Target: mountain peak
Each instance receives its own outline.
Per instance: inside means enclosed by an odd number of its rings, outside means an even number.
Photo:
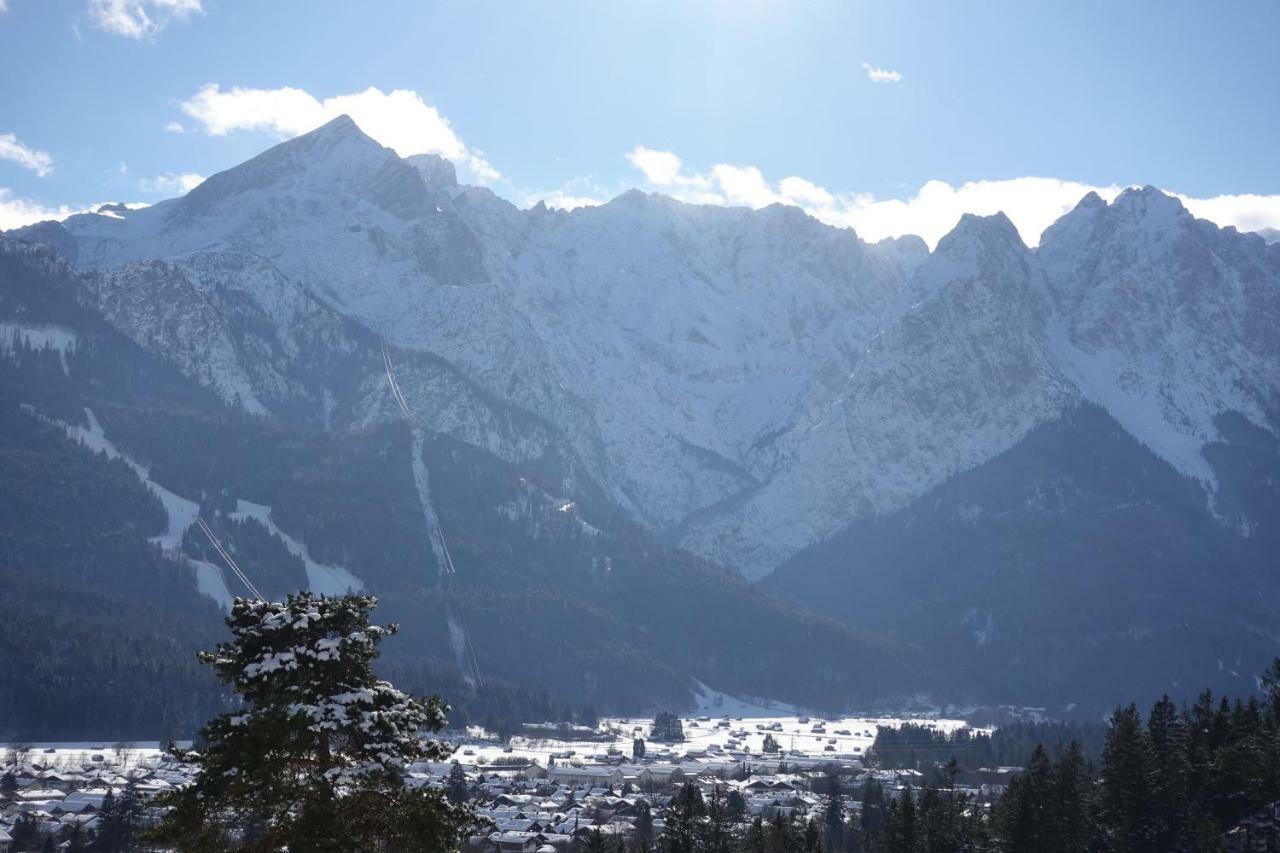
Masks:
[[[210,177],[183,198],[174,215],[182,217],[201,215],[237,197],[268,190],[329,196],[336,191],[345,191],[364,198],[396,215],[410,215],[425,203],[425,188],[410,165],[362,131],[348,115],[341,115],[309,132],[276,145],[244,163]]]
[[[434,190],[443,190],[448,191],[456,189],[458,185],[455,166],[451,161],[437,154],[425,153],[413,155],[404,158],[418,173],[428,187]]]
[[[342,114],[304,135],[331,136],[347,136],[355,134],[364,135],[358,126],[348,114]]]
[[[1080,210],[1092,210],[1104,208],[1108,205],[1096,191],[1091,190],[1084,196],[1080,200],[1072,211],[1073,212]]]
[[[1130,187],[1121,192],[1112,204],[1113,208],[1139,218],[1157,217],[1162,220],[1172,220],[1182,215],[1188,215],[1181,201],[1151,185],[1147,185],[1140,188]]]
[[[984,216],[970,213],[963,214],[953,229],[938,242],[937,252],[943,254],[955,253],[958,249],[976,243],[991,246],[1002,244],[1022,250],[1027,249],[1018,231],[1006,214],[1002,212]]]

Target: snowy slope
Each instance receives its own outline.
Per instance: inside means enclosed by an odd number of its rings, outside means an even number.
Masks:
[[[686,534],[685,543],[697,550],[722,556],[752,575],[762,575],[805,546],[822,539],[854,519],[899,508],[957,472],[967,470],[1007,449],[1038,423],[1051,418],[1074,400],[1074,390],[1048,357],[1044,344],[1048,309],[1033,257],[1007,218],[1001,215],[984,218],[966,216],[917,272],[908,289],[912,301],[875,332],[839,389],[811,401],[777,443],[777,455],[786,461],[777,475],[743,502],[702,520]]]
[[[27,236],[73,247],[78,264],[97,270],[96,296],[108,318],[137,342],[177,363],[188,375],[247,409],[342,430],[364,429],[402,417],[383,377],[382,342],[401,360],[399,382],[423,429],[449,435],[519,465],[553,455],[564,460],[561,494],[596,485],[617,507],[689,548],[757,577],[857,518],[893,511],[952,476],[992,458],[1081,401],[1097,402],[1132,434],[1212,493],[1215,475],[1200,450],[1219,436],[1214,420],[1228,409],[1272,430],[1280,385],[1280,247],[1192,219],[1176,200],[1150,189],[1126,192],[1109,206],[1093,195],[1046,233],[1038,250],[1027,250],[1005,217],[965,217],[932,255],[913,237],[871,245],[781,205],[755,211],[690,205],[634,191],[596,208],[520,210],[487,190],[460,186],[445,161],[427,155],[401,160],[342,118],[210,179],[186,196],[143,210],[73,216],[62,231],[40,225]]]
[[[1220,436],[1214,420],[1224,411],[1237,411],[1259,426],[1268,427],[1280,401],[1280,254],[1253,235],[1240,235],[1194,219],[1177,200],[1150,187],[1123,192],[1109,207],[1092,194],[1045,233],[1039,255],[1059,309],[1052,335],[1054,355],[1075,380],[1084,395],[1110,412],[1128,431],[1180,471],[1213,487],[1214,474],[1200,450]]]

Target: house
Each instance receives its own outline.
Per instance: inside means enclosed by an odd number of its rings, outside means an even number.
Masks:
[[[497,833],[490,836],[490,840],[493,845],[493,849],[499,853],[535,853],[545,840],[539,833],[513,831]]]
[[[0,828],[0,853],[12,853],[12,837],[4,830]]]
[[[617,768],[622,772],[624,781],[642,789],[654,783],[653,777],[649,767],[639,764],[633,764],[623,763]]]
[[[660,762],[646,765],[651,784],[656,786],[677,785],[684,783],[685,772],[677,765],[667,762]]]
[[[622,784],[624,780],[624,774],[619,767],[591,766],[578,767],[570,765],[559,765],[548,768],[548,776],[555,782],[565,784],[589,784],[593,787],[611,788]]]

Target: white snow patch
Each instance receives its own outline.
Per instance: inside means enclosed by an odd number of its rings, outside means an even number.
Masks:
[[[148,539],[167,553],[181,558],[195,569],[197,588],[199,592],[211,598],[226,610],[230,608],[232,598],[220,570],[212,564],[188,558],[180,554],[181,544],[187,530],[195,523],[200,511],[199,504],[178,495],[150,478],[148,469],[118,449],[106,436],[103,428],[91,408],[84,407],[88,427],[56,421],[69,435],[94,452],[102,452],[112,459],[121,459],[131,467],[142,483],[160,499],[167,515],[167,527],[164,533]]]
[[[1146,370],[1135,364],[1133,358],[1112,350],[1089,353],[1077,347],[1070,339],[1061,321],[1049,324],[1047,339],[1057,362],[1076,383],[1083,396],[1105,409],[1131,435],[1180,472],[1202,482],[1212,491],[1216,490],[1216,476],[1201,451],[1205,443],[1216,439],[1219,435],[1211,420],[1222,409],[1208,402],[1197,411],[1171,412],[1169,402],[1154,394],[1147,382],[1124,382],[1124,376],[1158,377],[1156,370]],[[1181,415],[1181,429],[1175,422],[1175,415]]]
[[[792,705],[765,699],[742,699],[715,690],[704,683],[695,679],[695,715],[718,715],[749,718],[791,716],[800,714],[801,710]]]
[[[442,576],[448,571],[453,562],[448,557],[441,527],[431,499],[429,472],[422,453],[423,437],[421,429],[415,427],[412,433],[412,453],[411,462],[414,481],[419,501],[427,528],[429,541],[438,569],[438,574]]]
[[[465,630],[459,621],[450,613],[447,617],[447,622],[449,634],[449,644],[454,656],[460,673],[469,686],[475,687],[475,681],[467,664],[466,651],[467,638]]]
[[[283,541],[288,550],[304,562],[310,591],[326,595],[343,595],[353,591],[357,592],[363,589],[363,582],[346,568],[341,566],[321,563],[311,557],[305,545],[300,541],[283,532],[272,520],[271,507],[237,499],[237,511],[230,516],[236,520],[254,519]]]
[[[205,561],[187,558],[189,563],[195,570],[198,591],[214,600],[225,610],[229,611],[231,607],[233,598],[220,568],[213,564]]]
[[[105,431],[91,409],[85,406],[84,411],[89,427],[58,422],[70,436],[94,451],[105,453],[110,459],[122,459],[133,469],[139,478],[161,501],[165,509],[168,521],[165,533],[149,539],[167,552],[173,552],[179,549],[186,531],[195,522],[200,510],[199,504],[178,495],[150,478],[148,469],[119,450],[105,435]]]

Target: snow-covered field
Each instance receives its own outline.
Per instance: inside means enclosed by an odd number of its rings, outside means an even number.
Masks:
[[[933,718],[871,717],[824,718],[790,715],[732,717],[707,715],[682,719],[686,741],[670,745],[649,739],[653,718],[602,718],[598,731],[612,735],[605,739],[548,739],[514,736],[508,746],[480,737],[466,737],[457,742],[456,758],[464,763],[488,764],[523,757],[545,767],[553,757],[559,763],[584,763],[621,757],[630,760],[634,738],[645,738],[648,759],[719,758],[730,760],[743,754],[762,755],[765,736],[770,734],[782,749],[781,758],[847,758],[863,756],[873,743],[878,726],[898,727],[907,722],[929,726],[949,733],[968,725],[964,720]],[[163,753],[158,741],[117,744],[101,741],[26,744],[29,758],[60,766],[76,766],[101,761],[128,766],[145,765],[159,761]],[[0,744],[0,755],[10,748],[10,744]]]
[[[600,731],[612,733],[611,739],[593,740],[512,738],[509,748],[479,739],[461,741],[456,757],[467,762],[488,763],[522,756],[545,766],[551,757],[562,763],[589,763],[609,757],[609,749],[619,750],[629,761],[635,737],[646,739],[646,758],[723,758],[728,761],[742,754],[761,755],[766,735],[771,735],[782,750],[781,758],[846,758],[863,756],[874,742],[878,726],[898,727],[907,722],[929,726],[949,733],[968,725],[964,720],[887,717],[855,717],[825,718],[789,715],[732,717],[704,716],[683,718],[684,743],[665,744],[649,739],[653,718],[608,718],[600,721]]]
[[[87,764],[101,763],[118,768],[155,765],[164,755],[163,745],[157,741],[119,742],[98,741],[71,742],[0,743],[0,760],[6,759],[12,749],[19,748],[26,750],[26,760],[63,768],[79,768]],[[177,741],[179,746],[190,747],[192,741]]]

